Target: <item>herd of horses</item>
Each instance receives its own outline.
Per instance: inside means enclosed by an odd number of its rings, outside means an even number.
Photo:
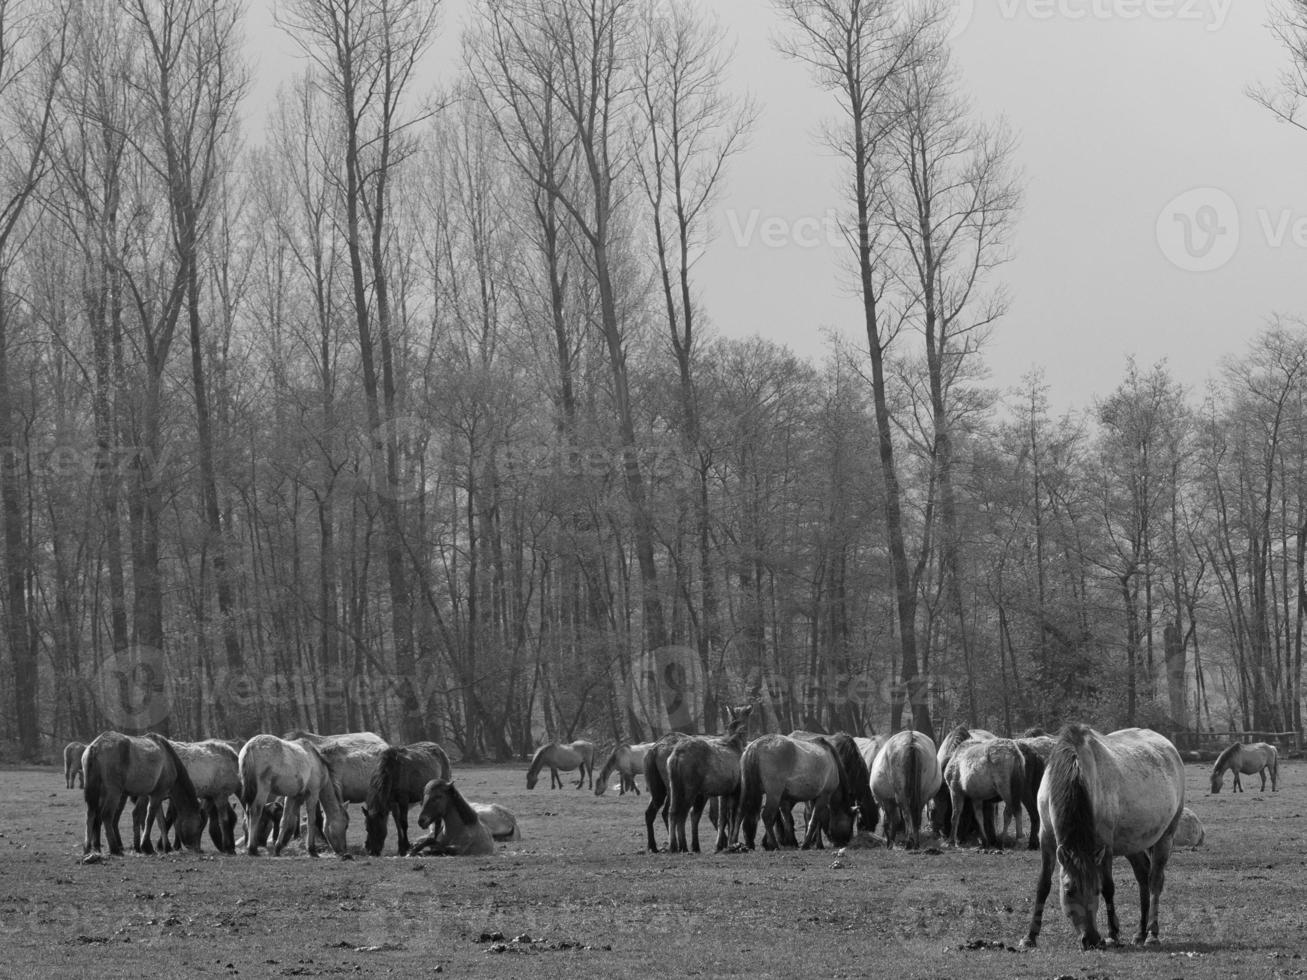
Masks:
[[[672,732],[650,743],[615,746],[595,779],[593,743],[582,740],[537,749],[526,775],[529,790],[548,767],[553,788],[564,786],[558,772],[578,771],[577,789],[588,785],[600,796],[617,773],[619,793],[640,793],[635,777],[643,775],[649,799],[644,812],[648,851],[659,852],[654,828],[661,816],[671,852],[699,852],[699,824],[706,809],[716,832],[716,850],[750,851],[760,842],[763,848],[847,846],[857,831],[881,835],[885,845],[920,849],[924,825],[955,847],[975,835],[984,847],[1001,849],[1008,822],[1015,821],[1016,839],[1041,852],[1033,913],[1023,946],[1036,946],[1055,865],[1061,872],[1060,904],[1086,949],[1104,942],[1096,924],[1099,901],[1105,904],[1109,943],[1120,941],[1112,867],[1115,856],[1128,860],[1139,888],[1140,916],[1134,942],[1157,942],[1159,904],[1171,849],[1203,842],[1202,824],[1185,805],[1183,762],[1172,742],[1153,731],[1134,728],[1103,734],[1081,725],[1067,725],[1056,737],[1034,728],[1013,739],[959,725],[937,745],[923,733],[905,730],[883,739],[800,731],[747,738],[752,706],[727,707],[728,731],[719,737]],[[279,855],[304,822],[307,852],[316,857],[319,836],[345,860],[349,802],[363,804],[366,854],[380,856],[393,821],[399,854],[484,855],[494,853],[496,841],[521,839],[515,816],[503,807],[469,802],[454,785],[448,754],[433,741],[394,746],[372,732],[325,736],[297,730],[282,737],[262,733],[244,741],[177,742],[153,733],[141,737],[106,731],[87,745],[71,742],[64,751],[67,787],[81,782],[87,807],[84,862],[100,861],[102,832],[112,855],[124,853],[117,824],[129,799],[133,804],[133,849],[150,854],[156,824],[162,849],[200,849],[204,827],[220,852],[256,854],[268,844]],[[1258,774],[1278,790],[1278,755],[1274,746],[1234,744],[1219,756],[1211,772],[1211,792],[1220,793],[1226,771],[1234,772],[1233,789],[1242,792],[1241,776]],[[411,843],[406,819],[415,804],[424,836]],[[238,841],[233,796],[244,810],[244,833]],[[804,834],[797,838],[794,808],[804,803]],[[1000,803],[1005,817],[1001,833],[994,823]]]
[[[1160,900],[1172,847],[1201,845],[1205,836],[1200,819],[1185,806],[1184,765],[1172,741],[1154,731],[1134,728],[1104,734],[1082,725],[1067,725],[1055,736],[1034,728],[1013,739],[959,725],[937,745],[927,735],[909,729],[883,739],[803,732],[746,737],[750,707],[728,708],[728,730],[722,737],[670,733],[654,742],[615,746],[595,781],[593,774],[594,745],[583,741],[540,747],[528,773],[528,789],[545,766],[551,769],[551,785],[563,786],[557,771],[579,770],[578,789],[589,779],[596,796],[604,793],[616,772],[620,793],[639,792],[634,777],[643,774],[649,797],[645,812],[648,851],[659,851],[654,829],[660,815],[668,831],[668,852],[700,851],[698,824],[705,808],[717,830],[717,850],[753,850],[762,819],[762,847],[848,845],[856,828],[873,834],[880,825],[885,845],[919,848],[924,823],[955,847],[974,833],[985,847],[1002,849],[995,823],[998,804],[1023,839],[1022,814],[1029,822],[1028,848],[1041,851],[1033,912],[1022,946],[1036,947],[1055,867],[1061,871],[1060,903],[1085,949],[1104,944],[1096,923],[1100,901],[1105,907],[1109,944],[1121,941],[1112,868],[1115,857],[1127,859],[1139,888],[1140,914],[1135,943],[1158,943]],[[1278,752],[1271,744],[1234,744],[1218,756],[1210,775],[1211,793],[1220,793],[1226,771],[1232,771],[1234,791],[1242,791],[1241,775],[1261,774],[1262,788],[1278,789]],[[801,844],[795,836],[793,808],[805,803],[805,831]]]
[[[277,855],[300,833],[301,814],[306,815],[306,850],[316,857],[320,835],[336,855],[347,860],[348,803],[362,803],[366,834],[364,850],[373,857],[383,853],[390,821],[396,826],[398,853],[469,855],[493,853],[494,841],[520,839],[515,815],[500,805],[468,802],[454,784],[448,754],[434,741],[393,746],[372,732],[325,736],[298,730],[281,737],[261,733],[244,742],[214,739],[197,742],[174,741],[155,733],[135,737],[110,730],[89,743],[71,742],[64,751],[66,786],[82,785],[87,811],[83,855],[88,864],[101,859],[103,835],[113,856],[125,851],[118,826],[127,802],[132,801],[133,851],[154,853],[153,830],[161,829],[159,848],[199,850],[206,824],[214,847],[231,855],[241,846],[252,856],[269,844]],[[415,843],[408,840],[408,811],[420,804],[418,824],[427,834]],[[232,797],[239,799],[244,812],[244,835],[238,841]]]

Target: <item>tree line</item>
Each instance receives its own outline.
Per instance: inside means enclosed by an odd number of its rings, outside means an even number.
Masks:
[[[439,739],[470,757],[519,757],[545,736],[641,740],[669,729],[717,730],[724,705],[755,699],[770,729],[926,730],[966,720],[1011,730],[1077,718],[1113,727],[1301,729],[1302,632],[1307,601],[1307,329],[1289,318],[1271,322],[1204,392],[1184,391],[1164,366],[1126,364],[1122,381],[1088,411],[1056,417],[1038,372],[1010,393],[985,384],[984,345],[1009,305],[1002,281],[1024,183],[1011,130],[970,104],[949,53],[945,7],[888,0],[776,0],[780,45],[831,98],[822,140],[840,161],[840,226],[861,321],[813,360],[761,339],[728,339],[711,330],[699,270],[733,161],[747,149],[759,106],[729,85],[730,34],[692,0],[474,0],[452,85],[423,89],[439,8],[427,0],[285,0],[277,14],[308,65],[278,96],[263,132],[246,132],[242,7],[231,0],[0,0],[0,504],[4,565],[0,738],[13,754],[39,759],[54,742],[111,728],[225,736],[291,728],[380,730],[393,740]],[[1261,101],[1292,120],[1300,93],[1289,77]]]

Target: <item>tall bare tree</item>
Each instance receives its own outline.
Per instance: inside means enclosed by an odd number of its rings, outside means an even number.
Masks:
[[[894,0],[775,0],[791,32],[781,42],[781,51],[808,66],[821,86],[835,94],[844,119],[830,127],[826,140],[846,161],[851,170],[846,199],[852,210],[852,226],[847,234],[854,249],[871,369],[876,432],[885,494],[884,508],[900,642],[900,686],[896,689],[890,725],[897,730],[905,702],[909,704],[915,728],[933,736],[926,678],[921,674],[917,640],[917,598],[905,543],[902,493],[893,437],[887,359],[900,322],[891,317],[884,301],[890,277],[886,255],[888,226],[885,179],[887,141],[899,120],[896,95],[905,73],[931,52],[940,15],[932,4],[906,13]]]

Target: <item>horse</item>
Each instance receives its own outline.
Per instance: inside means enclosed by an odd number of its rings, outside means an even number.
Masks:
[[[511,811],[499,804],[487,804],[469,801],[480,822],[488,830],[495,841],[501,842],[521,840],[521,836],[516,817]]]
[[[721,736],[693,736],[677,744],[667,756],[666,767],[670,814],[670,851],[675,852],[700,852],[698,826],[703,810],[711,797],[720,797],[720,817],[717,829],[716,850],[724,850],[728,843],[728,831],[733,825],[736,803],[740,787],[740,761],[747,739],[747,727],[752,705],[737,712],[727,708],[730,719],[727,735]],[[691,839],[687,847],[685,827],[688,818],[691,824]]]
[[[615,746],[594,783],[594,792],[597,797],[606,791],[611,774],[615,771],[620,772],[619,795],[623,795],[629,790],[638,794],[639,790],[634,777],[644,772],[645,760],[648,750],[655,744],[651,742],[632,745],[621,743]]]
[[[856,738],[841,731],[827,736],[805,731],[792,731],[790,737],[811,740],[821,738],[828,740],[839,757],[848,781],[850,799],[857,813],[859,830],[869,833],[874,832],[880,817],[879,808],[871,792],[869,766]],[[787,834],[793,836],[793,823],[789,808],[785,808],[783,814],[787,821]],[[809,815],[810,807],[805,804],[805,823]]]
[[[1117,943],[1119,935],[1111,870],[1114,857],[1127,857],[1138,882],[1141,908],[1136,942],[1158,943],[1158,919],[1165,869],[1185,806],[1184,766],[1178,751],[1168,739],[1154,731],[1132,728],[1104,735],[1079,724],[1062,729],[1039,791],[1041,862],[1030,928],[1021,945],[1036,947],[1055,862],[1062,868],[1062,906],[1086,950],[1102,944],[1095,922],[1100,892],[1106,904],[1110,943]]]
[[[239,769],[241,780],[241,800],[246,812],[246,852],[253,856],[258,854],[265,807],[274,796],[286,797],[279,835],[273,848],[274,855],[279,855],[290,838],[293,829],[298,827],[301,807],[312,816],[320,805],[325,813],[325,836],[333,851],[342,859],[346,859],[346,833],[348,818],[337,783],[325,758],[314,743],[306,739],[285,740],[269,734],[259,734],[247,741],[239,753]],[[307,835],[309,856],[317,857],[318,823],[311,816]]]
[[[980,830],[982,844],[1002,850],[1001,837],[993,832],[993,806],[996,799],[1001,799],[1009,812],[1015,814],[1018,839],[1022,836],[1020,807],[1027,795],[1025,761],[1022,752],[1013,740],[996,738],[963,743],[952,756],[944,772],[944,781],[949,791],[952,813],[952,831],[950,842],[956,847],[959,843],[959,829],[968,799]]]
[[[937,752],[937,761],[941,777],[946,772],[949,761],[961,746],[972,741],[992,740],[998,736],[985,729],[970,729],[964,725],[959,725],[950,731],[939,744]],[[946,782],[942,782],[931,803],[930,810],[931,829],[939,836],[943,837],[950,830],[953,820],[951,796]],[[970,812],[964,815],[960,828],[963,838],[969,836],[971,829]]]
[[[487,855],[495,853],[494,840],[489,830],[481,821],[477,812],[461,794],[451,781],[437,778],[425,786],[418,822],[423,829],[431,828],[430,833],[413,844],[410,854],[415,856],[427,851],[441,855]]]
[[[201,808],[213,844],[222,853],[235,854],[234,830],[236,815],[230,801],[231,795],[240,796],[239,758],[237,750],[226,740],[212,739],[198,742],[174,742],[173,746],[185,767],[201,803]],[[170,809],[163,821],[164,849],[168,851],[173,845],[167,838],[174,821],[174,812]]]
[[[1195,813],[1186,806],[1183,811],[1173,838],[1173,847],[1185,847],[1196,848],[1202,845],[1205,839],[1205,828]]]
[[[823,830],[835,846],[844,846],[852,839],[855,817],[852,786],[838,752],[827,736],[794,737],[767,733],[745,747],[739,763],[741,789],[737,825],[743,827],[745,847],[754,849],[759,815],[764,823],[763,847],[774,851],[781,843],[777,832],[778,816],[788,802],[812,801],[813,809],[802,845],[802,849],[821,848]]]
[[[148,801],[141,852],[154,853],[150,838],[153,823],[160,817],[160,808],[165,797],[176,810],[177,828],[183,847],[199,852],[202,819],[199,801],[186,769],[169,740],[155,732],[138,738],[111,731],[102,733],[83,752],[84,796],[87,807],[84,855],[101,852],[101,828],[105,831],[111,855],[123,854],[118,821],[128,796]]]
[[[923,733],[903,730],[890,737],[876,757],[870,773],[870,783],[872,794],[885,812],[885,838],[890,847],[901,832],[905,838],[905,846],[910,849],[919,849],[924,806],[940,789],[942,778],[933,741]]]
[[[876,758],[882,748],[886,743],[887,739],[881,736],[863,737],[854,736],[854,741],[860,751],[866,767],[870,773]]]
[[[71,741],[65,746],[63,753],[66,788],[71,789],[75,788],[75,784],[79,784],[84,789],[85,783],[81,759],[86,747],[85,743],[78,741]]]
[[[668,826],[669,793],[669,781],[667,769],[667,761],[672,751],[681,743],[693,737],[685,733],[669,732],[658,739],[648,751],[645,761],[645,778],[649,801],[646,806],[645,817],[647,833],[647,850],[651,853],[659,853],[654,833],[654,821],[661,810],[664,826]]]
[[[372,777],[364,807],[366,834],[365,850],[370,855],[379,857],[384,846],[389,818],[393,816],[396,829],[399,855],[404,856],[410,848],[407,814],[413,804],[421,802],[426,785],[434,779],[449,779],[451,774],[450,762],[443,748],[434,742],[420,742],[407,745],[389,747],[382,753]]]
[[[591,742],[584,740],[578,740],[565,744],[554,742],[542,746],[534,753],[527,775],[527,790],[534,789],[540,772],[545,766],[549,767],[551,775],[551,788],[563,788],[563,782],[558,774],[558,770],[568,771],[579,770],[579,777],[575,788],[580,789],[585,783],[588,775],[593,789],[593,765],[594,747]]]
[[[1261,774],[1261,792],[1265,791],[1268,771],[1270,775],[1273,792],[1278,790],[1278,750],[1274,746],[1264,742],[1245,744],[1236,742],[1219,755],[1212,769],[1210,780],[1212,794],[1219,794],[1223,784],[1224,773],[1227,768],[1233,772],[1232,792],[1243,792],[1241,774]]]

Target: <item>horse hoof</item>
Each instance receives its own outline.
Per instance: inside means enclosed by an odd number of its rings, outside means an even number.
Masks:
[[[102,863],[104,859],[101,853],[97,852],[91,852],[84,856],[80,863],[84,865],[89,865]]]
[[[1037,948],[1037,941],[1035,937],[1028,935],[1020,940],[1017,947],[1024,949],[1032,949]]]
[[[342,853],[338,855],[340,860],[345,861],[351,861],[354,859],[352,854],[348,853]]]
[[[1144,941],[1144,945],[1160,945],[1160,939],[1155,935],[1149,935]]]

